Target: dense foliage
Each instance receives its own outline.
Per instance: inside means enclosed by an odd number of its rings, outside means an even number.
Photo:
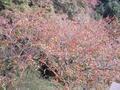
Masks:
[[[95,9],[98,15],[102,16],[104,18],[109,17],[113,17],[114,16],[120,19],[120,1],[118,0],[100,0],[100,2],[96,7]]]
[[[100,0],[102,1],[94,0],[35,0],[0,0],[0,82],[1,88],[19,88],[23,87],[27,88],[27,85],[31,90],[41,88],[40,85],[47,84],[47,90],[55,88],[61,88],[66,90],[73,89],[77,87],[89,90],[91,88],[96,88],[100,90],[104,90],[103,87],[108,86],[112,80],[115,74],[120,75],[119,67],[120,63],[120,23],[118,19],[120,15],[119,8],[119,1],[115,0]],[[90,16],[95,14],[101,17],[98,21]],[[53,85],[54,82],[54,86],[50,87],[48,86]],[[31,80],[31,83],[28,82]],[[26,84],[21,83],[25,82]],[[57,87],[55,86],[60,85]]]

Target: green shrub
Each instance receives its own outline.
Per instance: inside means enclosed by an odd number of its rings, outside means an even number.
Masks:
[[[101,15],[103,18],[117,16],[115,17],[120,18],[120,1],[118,0],[101,0],[101,3],[100,4],[96,6],[95,10],[98,16]]]
[[[20,79],[16,79],[18,80],[14,83],[18,83],[14,86],[14,90],[18,90],[16,89],[23,90],[57,90],[59,86],[59,89],[61,87],[62,89],[62,86],[58,85],[58,86],[55,85],[51,82],[47,80],[43,79],[39,77],[40,75],[40,73],[36,71],[33,67],[31,68],[32,67],[28,67],[23,74],[22,80]]]
[[[11,0],[0,0],[1,3],[6,6],[6,5],[10,5],[11,4]]]
[[[74,1],[70,1],[68,0],[68,1],[54,0],[53,0],[53,4],[55,12],[56,13],[62,12],[67,14],[68,18],[71,19],[72,19],[75,14],[79,11],[79,8],[83,7],[84,8],[85,7],[83,3],[84,2],[79,1],[73,2]]]
[[[12,9],[10,10],[15,9],[17,9],[21,11],[23,11],[29,8],[30,4],[29,6],[30,2],[30,0],[0,0],[0,10],[7,9]]]
[[[0,0],[0,11],[11,5],[11,0]]]

